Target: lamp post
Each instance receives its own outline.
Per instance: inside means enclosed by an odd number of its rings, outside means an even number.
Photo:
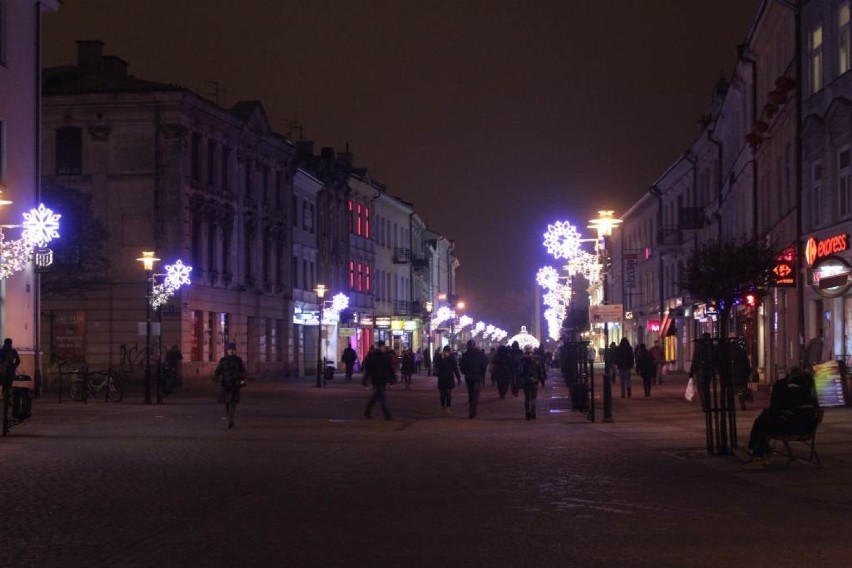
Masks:
[[[154,263],[161,259],[155,257],[155,252],[146,251],[142,253],[142,257],[135,259],[141,262],[146,273],[146,347],[145,370],[145,385],[144,404],[151,404],[151,373],[150,366],[151,310],[151,302],[153,294],[153,271]]]
[[[426,323],[426,346],[427,352],[431,357],[431,321],[433,306],[433,304],[430,300],[425,303],[426,316],[427,314]]]
[[[612,236],[612,229],[622,222],[613,218],[613,211],[609,210],[598,211],[598,217],[590,221],[590,227],[597,230],[599,241],[598,246],[602,261],[602,304],[606,305],[608,301],[608,277],[609,265],[607,247],[607,237]],[[609,344],[608,321],[604,320],[604,365],[603,398],[604,415],[603,422],[613,422],[612,413],[612,406],[611,359],[613,354],[609,352]]]
[[[324,386],[323,379],[322,342],[323,314],[323,310],[324,296],[327,290],[324,284],[318,284],[314,290],[316,294],[319,307],[318,338],[317,355],[316,387],[320,388]]]

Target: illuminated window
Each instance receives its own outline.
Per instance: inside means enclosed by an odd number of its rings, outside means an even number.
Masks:
[[[365,231],[364,235],[366,239],[371,239],[370,230],[370,210],[367,206],[364,209],[364,215]]]
[[[811,200],[811,220],[813,227],[819,226],[821,222],[822,192],[822,166],[821,162],[815,162],[812,167]]]
[[[366,264],[365,269],[365,289],[367,292],[371,291],[371,285],[370,266]]]
[[[838,209],[839,217],[843,218],[852,214],[852,184],[850,178],[852,178],[852,168],[850,168],[850,149],[848,146],[838,152]]]
[[[348,201],[349,223],[349,232],[352,233],[354,232],[353,209],[353,203],[350,199],[350,201]]]
[[[362,209],[362,205],[359,203],[356,208],[356,232],[355,230],[356,235],[360,236],[363,234],[362,221],[362,216],[363,214]]]
[[[358,262],[357,267],[357,272],[356,276],[357,280],[357,288],[358,292],[363,291],[363,264]]]
[[[848,0],[840,4],[838,11],[838,45],[839,51],[838,55],[839,69],[838,69],[840,76],[850,70],[850,48],[852,48],[850,44],[850,4]]]
[[[355,274],[354,261],[350,261],[349,264],[349,288],[352,290],[356,289],[355,288]]]
[[[823,75],[822,71],[823,61],[823,55],[822,51],[823,41],[823,29],[821,24],[810,31],[809,36],[810,62],[811,69],[810,70],[811,92],[815,93],[822,89],[823,85]]]

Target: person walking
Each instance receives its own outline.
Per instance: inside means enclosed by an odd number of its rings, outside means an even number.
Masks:
[[[422,357],[424,369],[426,375],[432,375],[432,358],[429,349],[425,346],[422,351]]]
[[[467,343],[467,350],[462,354],[460,364],[460,370],[464,377],[468,392],[469,408],[469,418],[474,419],[477,414],[477,409],[481,385],[486,373],[487,363],[487,357],[481,350],[477,348],[474,340],[470,339]]]
[[[412,375],[415,369],[414,353],[409,349],[407,348],[402,351],[401,363],[400,367],[405,390],[411,390],[411,385]]]
[[[620,380],[621,397],[632,397],[631,380],[631,372],[635,364],[634,357],[634,353],[629,341],[626,337],[622,337],[615,351],[615,363]]]
[[[653,379],[653,383],[662,385],[663,383],[662,374],[664,362],[664,353],[659,340],[655,340],[653,345],[649,350],[650,355],[653,357],[655,364],[655,371]]]
[[[524,348],[523,354],[520,361],[520,376],[523,383],[525,416],[526,420],[532,420],[536,419],[537,396],[539,384],[544,385],[546,377],[546,372],[543,361],[543,355],[540,351],[540,348],[534,352],[532,346],[528,344]]]
[[[496,348],[492,346],[489,351],[487,355],[487,368],[486,373],[490,376],[491,380],[491,385],[496,387],[496,379],[492,370],[493,361],[496,355]]]
[[[168,395],[178,388],[182,384],[181,375],[181,362],[183,358],[178,345],[174,344],[165,354],[165,383],[163,386],[163,394]]]
[[[745,348],[745,339],[742,337],[738,337],[729,344],[730,369],[731,373],[733,387],[741,406],[742,410],[746,410],[746,403],[752,401],[753,397],[749,385],[752,369]]]
[[[519,345],[518,341],[514,341],[511,346],[510,353],[510,357],[512,365],[512,372],[511,391],[513,396],[517,397],[519,392],[522,388],[521,380],[519,374],[520,361],[523,353]]]
[[[497,350],[491,365],[491,372],[492,382],[496,383],[500,399],[504,399],[508,391],[514,377],[514,371],[510,349],[504,345],[500,345]]]
[[[413,351],[414,362],[415,370],[416,374],[421,375],[422,363],[423,359],[422,358],[422,353],[419,349]]]
[[[343,362],[345,369],[345,377],[347,381],[351,381],[354,371],[354,367],[358,359],[357,353],[348,343],[342,353],[341,360]]]
[[[644,343],[640,343],[636,352],[636,370],[643,382],[644,392],[644,397],[650,397],[652,381],[656,372],[656,364],[650,352]]]
[[[226,348],[226,355],[221,358],[214,372],[214,376],[219,383],[219,402],[225,404],[229,430],[234,428],[236,407],[240,400],[240,390],[246,383],[246,371],[242,359],[236,355],[236,343],[229,343]]]
[[[390,355],[386,349],[384,341],[378,341],[375,349],[371,350],[364,361],[364,370],[363,385],[366,386],[369,379],[373,388],[373,392],[365,408],[364,417],[368,419],[372,419],[371,411],[375,403],[379,403],[386,421],[390,421],[392,417],[386,402],[385,390],[394,377],[394,370]]]
[[[435,361],[436,373],[438,378],[437,384],[440,394],[440,400],[443,414],[449,414],[452,400],[452,391],[457,384],[461,385],[461,375],[455,357],[452,356],[451,347],[445,346],[441,352],[441,355]]]

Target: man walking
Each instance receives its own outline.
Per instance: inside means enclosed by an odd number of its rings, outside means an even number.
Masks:
[[[343,350],[341,359],[345,367],[345,376],[347,381],[351,381],[354,370],[354,366],[357,360],[357,353],[351,346],[347,344],[346,348]]]
[[[485,376],[487,367],[487,357],[484,352],[477,348],[474,340],[472,339],[467,342],[467,349],[461,357],[460,368],[462,374],[464,375],[469,397],[469,418],[476,418],[478,401],[482,382]]]
[[[388,384],[392,381],[394,374],[392,363],[383,341],[379,341],[376,345],[376,348],[369,353],[364,361],[364,372],[363,385],[366,386],[369,379],[373,387],[373,393],[367,404],[364,414],[365,418],[372,419],[371,411],[375,403],[379,402],[381,408],[384,414],[385,420],[391,420],[392,418],[386,403],[385,390]]]

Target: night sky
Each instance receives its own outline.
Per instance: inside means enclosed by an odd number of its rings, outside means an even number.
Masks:
[[[459,259],[458,286],[473,316],[513,332],[529,322],[536,269],[550,263],[540,242],[549,221],[569,220],[591,237],[587,222],[599,208],[623,213],[694,139],[701,114],[708,112],[712,87],[721,75],[729,78],[736,61],[736,46],[744,41],[759,0],[610,0],[595,2],[568,0],[466,1],[216,0],[65,0],[59,13],[44,15],[44,65],[72,64],[78,39],[105,41],[105,53],[128,60],[130,73],[140,78],[179,84],[212,98],[217,82],[220,104],[227,107],[239,100],[261,99],[276,130],[297,139],[292,122],[301,123],[305,140],[342,150],[348,142],[357,166],[366,167],[397,196],[413,203],[429,226],[455,241]]]

